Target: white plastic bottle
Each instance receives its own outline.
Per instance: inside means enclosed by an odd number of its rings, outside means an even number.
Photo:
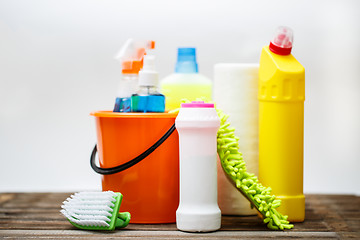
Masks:
[[[183,103],[175,122],[179,137],[180,167],[180,201],[179,206],[176,212],[176,222],[178,230],[193,232],[206,232],[218,230],[221,226],[221,212],[217,203],[217,132],[220,126],[220,121],[213,104],[205,103],[202,101],[194,101],[191,103]]]
[[[194,101],[198,98],[204,97],[208,100],[212,100],[212,81],[208,78],[198,72],[198,66],[196,58],[196,48],[178,48],[178,53],[177,62],[175,68],[175,73],[168,76],[163,79],[160,84],[160,92],[165,95],[166,101],[165,105],[166,111],[169,111],[180,107],[181,101],[182,99],[186,98],[187,100]]]

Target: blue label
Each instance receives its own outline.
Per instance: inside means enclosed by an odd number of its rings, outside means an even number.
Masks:
[[[143,113],[150,112],[164,112],[165,110],[165,99],[164,95],[160,94],[156,94],[158,95],[151,95],[145,96],[133,95],[131,99],[132,109],[133,112],[145,112]]]

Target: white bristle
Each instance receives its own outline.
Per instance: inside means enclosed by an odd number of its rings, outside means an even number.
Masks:
[[[71,197],[73,198],[72,199],[79,201],[115,201],[115,197],[113,196],[96,196],[90,197],[92,196],[85,196],[75,195]]]
[[[112,201],[108,200],[98,201],[80,201],[75,199],[70,201],[68,200],[63,202],[64,205],[105,205],[110,207],[114,207],[115,205]]]
[[[90,213],[84,214],[78,214],[70,211],[66,211],[69,215],[79,220],[102,220],[108,222],[112,219],[108,218],[112,216],[107,216],[109,217],[102,215],[95,215]]]
[[[104,226],[108,227],[111,220],[115,200],[116,195],[114,192],[108,191],[106,192],[84,192],[76,193],[68,198],[63,202],[61,213],[72,222],[84,226]]]
[[[104,226],[108,227],[109,225],[106,221],[100,220],[80,220],[73,217],[66,212],[66,210],[61,210],[61,213],[67,218],[71,221],[77,224],[84,226]]]
[[[66,201],[62,203],[65,205],[104,205],[112,207],[116,206],[115,205],[111,200],[101,200],[93,201],[85,200],[81,201],[76,199],[71,200],[73,201]]]
[[[116,197],[116,193],[115,193],[111,191],[107,191],[103,192],[79,192],[74,194],[74,196],[92,196],[90,197],[99,196],[107,196]]]
[[[105,205],[77,205],[65,204],[61,206],[63,207],[61,208],[68,209],[86,210],[96,210],[112,212],[114,210],[110,207]]]
[[[66,208],[68,209],[63,209],[66,210],[69,214],[74,215],[72,214],[87,215],[98,215],[110,217],[112,216],[112,213],[107,211],[95,210],[86,210],[70,209]]]

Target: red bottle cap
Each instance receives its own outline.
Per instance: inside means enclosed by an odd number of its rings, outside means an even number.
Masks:
[[[291,53],[293,41],[293,32],[290,28],[286,27],[279,27],[274,38],[270,43],[269,48],[272,52],[281,55],[288,55]]]

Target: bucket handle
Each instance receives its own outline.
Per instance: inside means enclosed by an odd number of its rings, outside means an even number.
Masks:
[[[173,133],[176,128],[174,123],[169,130],[154,144],[145,151],[133,159],[125,163],[115,167],[108,168],[104,168],[98,167],[95,163],[95,158],[97,151],[97,144],[95,144],[95,145],[90,158],[90,164],[93,170],[97,173],[104,175],[108,175],[117,173],[125,170],[133,166],[141,161],[149,155],[155,150]]]

